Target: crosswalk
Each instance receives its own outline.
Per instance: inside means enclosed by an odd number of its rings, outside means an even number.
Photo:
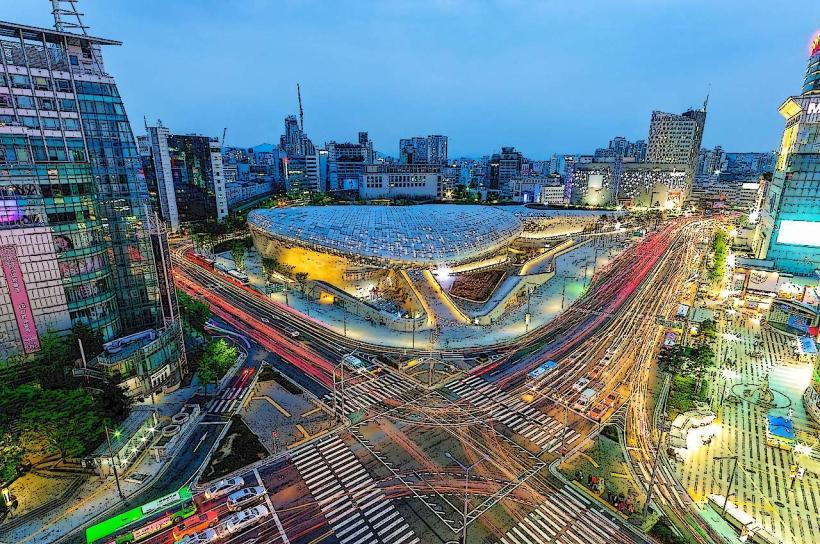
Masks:
[[[373,543],[396,544],[418,544],[420,540],[388,498],[384,494],[356,457],[338,435],[333,435],[325,441],[307,445],[296,450],[291,454],[291,458],[313,497],[319,504],[324,515],[341,544],[364,544]]]
[[[567,488],[563,488],[508,530],[497,544],[531,544],[546,543],[567,544],[609,544],[613,542],[627,541],[614,523],[596,511],[590,509],[588,500],[577,494],[573,493]]]
[[[393,404],[408,402],[418,397],[418,387],[412,380],[404,379],[390,372],[382,372],[378,377],[364,380],[359,383],[345,385],[344,396],[344,411],[349,412],[366,409],[376,404],[383,403]],[[324,400],[329,406],[333,401],[332,392],[324,395]],[[341,389],[337,387],[337,403],[341,404]]]
[[[561,448],[563,432],[563,442],[567,448],[580,438],[580,434],[549,415],[535,409],[511,392],[502,392],[493,384],[485,381],[478,377],[473,376],[447,387],[461,398],[480,408],[486,408],[492,417],[528,439],[539,447],[541,451],[554,452]]]
[[[216,414],[227,414],[231,413],[237,408],[248,385],[246,382],[241,384],[233,385],[226,388],[219,397],[212,399],[207,406],[207,411]]]

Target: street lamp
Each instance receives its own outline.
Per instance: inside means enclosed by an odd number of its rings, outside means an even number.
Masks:
[[[105,430],[107,442],[109,453],[109,459],[112,467],[119,496],[123,501],[125,498],[121,488],[117,469],[113,454],[113,452],[109,430],[107,425],[105,425]],[[121,432],[117,430],[113,432],[115,440],[121,436]]]
[[[467,544],[467,527],[468,523],[467,518],[469,482],[469,472],[476,466],[489,458],[485,453],[478,461],[469,466],[464,465],[448,452],[445,452],[445,456],[458,465],[465,473],[465,488],[463,513],[462,544]]]
[[[732,381],[738,377],[738,374],[734,371],[725,367],[722,371],[722,375],[724,379],[723,388],[722,386],[722,391],[719,404],[721,405],[723,404],[726,387],[728,381]]]

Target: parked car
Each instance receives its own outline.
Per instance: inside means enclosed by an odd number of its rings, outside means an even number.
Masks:
[[[252,505],[263,500],[266,494],[266,489],[262,486],[254,486],[241,489],[230,494],[227,501],[227,508],[231,511],[238,511],[244,508]]]
[[[226,530],[231,534],[235,534],[245,530],[257,524],[270,515],[270,512],[266,506],[262,505],[258,505],[241,511],[231,516],[226,520],[225,525]]]
[[[172,534],[174,541],[178,541],[189,535],[193,535],[208,528],[212,528],[218,522],[218,514],[214,511],[209,511],[195,515],[185,520],[172,529]]]
[[[206,499],[209,500],[223,496],[239,489],[244,485],[244,479],[237,477],[236,478],[224,479],[218,481],[207,489],[204,494]]]

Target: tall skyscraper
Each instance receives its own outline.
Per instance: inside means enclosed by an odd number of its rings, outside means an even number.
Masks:
[[[7,304],[0,304],[3,349],[8,353],[38,351],[37,337],[57,322],[59,332],[69,323],[84,323],[102,332],[106,340],[142,332],[135,350],[100,356],[107,375],[126,384],[134,394],[148,394],[176,379],[185,360],[180,328],[174,313],[173,289],[168,289],[167,246],[161,226],[153,222],[137,146],[114,79],[105,69],[101,46],[120,45],[117,41],[4,22],[0,24],[0,126],[0,188],[12,198],[3,201],[1,228],[4,254],[0,293]],[[43,210],[34,216],[35,232],[20,222],[25,210]],[[44,277],[54,279],[46,288],[39,288]],[[59,317],[66,307],[68,320]],[[43,258],[30,259],[35,252]]]
[[[795,274],[812,275],[820,268],[820,178],[817,171],[820,160],[820,36],[813,42],[801,95],[789,97],[780,107],[779,112],[787,120],[772,180],[768,186],[753,246],[758,258],[772,260],[778,269]]]
[[[149,188],[157,193],[157,209],[161,218],[167,222],[172,232],[177,232],[181,225],[189,225],[212,221],[222,221],[228,214],[228,207],[220,144],[217,138],[191,134],[183,135],[170,134],[168,129],[158,122],[156,126],[147,126],[147,145],[139,147]]]
[[[681,115],[656,111],[652,113],[649,135],[646,152],[646,161],[652,163],[686,165],[686,186],[691,186],[704,131],[708,98],[701,110],[688,110]]]

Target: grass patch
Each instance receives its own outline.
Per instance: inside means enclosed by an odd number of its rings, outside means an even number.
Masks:
[[[631,503],[636,513],[640,512],[643,502],[643,494],[639,487],[631,480],[629,468],[626,463],[618,440],[602,434],[579,454],[561,464],[560,469],[569,479],[577,480],[576,472],[580,470],[582,474],[579,483],[590,490],[589,478],[590,474],[604,480],[604,484],[598,495],[605,501],[616,502],[616,498],[621,497]],[[626,517],[630,515],[626,507],[623,512]]]
[[[278,371],[269,366],[265,365],[258,375],[258,382],[265,382],[274,381],[288,392],[294,395],[300,395],[304,392],[301,388],[286,378]]]
[[[230,430],[224,437],[216,449],[203,475],[203,481],[211,481],[222,477],[250,464],[265,458],[269,454],[258,438],[247,426],[240,416],[236,415],[232,417]]]
[[[707,397],[707,389],[708,385],[706,380],[701,381],[700,391],[696,391],[697,381],[695,377],[677,375],[673,377],[667,402],[667,410],[671,419],[677,415],[693,408],[696,401],[705,401]]]

